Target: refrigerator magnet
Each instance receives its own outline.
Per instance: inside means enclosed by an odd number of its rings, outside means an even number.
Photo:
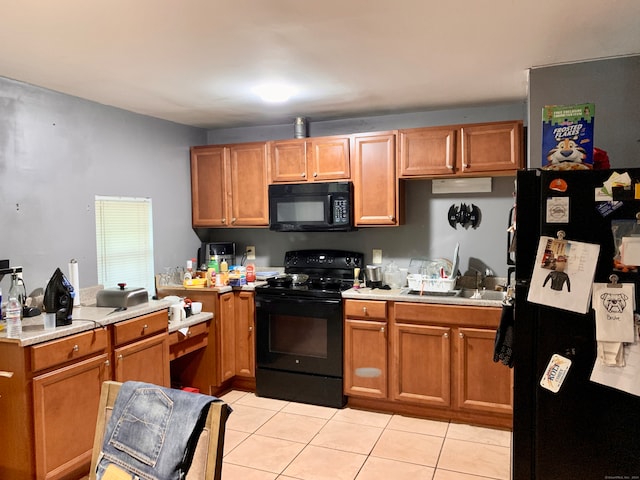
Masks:
[[[540,385],[544,388],[553,392],[554,393],[558,393],[565,379],[572,362],[571,360],[558,354],[553,354],[546,368],[540,381]]]
[[[547,199],[546,212],[546,223],[569,223],[569,197],[550,197]]]

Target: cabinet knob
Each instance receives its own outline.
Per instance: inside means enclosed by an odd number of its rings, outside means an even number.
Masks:
[[[464,338],[464,334],[463,333],[459,333],[459,338]]]
[[[367,312],[367,307],[365,307],[367,306],[363,307],[363,312],[366,316]]]
[[[78,352],[79,351],[79,347],[77,344],[73,346],[73,350],[74,352]]]
[[[110,361],[108,360],[105,361],[105,366],[108,366],[106,367],[110,366]]]
[[[465,162],[463,162],[462,165],[462,167],[466,169],[467,168],[469,167],[469,164]]]
[[[222,218],[221,221],[222,224],[226,224],[226,218]]]
[[[449,334],[448,333],[444,333],[443,336],[445,338],[449,338]]]
[[[148,327],[148,325],[146,324],[143,325],[143,330],[146,330]]]
[[[392,215],[390,215],[389,218],[391,221],[395,221],[395,217]]]
[[[318,175],[317,171],[316,173],[315,171],[313,174],[313,177],[317,177]]]
[[[236,224],[235,223],[237,219],[236,217],[233,217],[231,221],[232,224]]]
[[[383,326],[380,328],[380,332],[383,333],[385,332],[385,326]]]
[[[302,172],[304,173],[301,173],[301,177],[304,178],[306,177],[306,173]]]
[[[123,355],[121,354],[118,355],[118,360],[122,360],[123,359]]]
[[[190,330],[188,330],[186,335],[189,337],[193,334],[192,333]]]
[[[251,326],[249,326],[249,332],[252,332],[253,331],[253,327]]]

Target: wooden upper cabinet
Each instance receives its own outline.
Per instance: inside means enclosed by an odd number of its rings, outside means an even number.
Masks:
[[[195,147],[191,149],[192,217],[193,227],[227,227],[268,226],[268,169],[267,150],[265,141],[227,146],[215,146]]]
[[[433,127],[431,128],[418,128],[399,131],[399,178],[409,178],[430,175],[450,175],[455,172],[456,160],[456,129],[452,127]]]
[[[331,136],[303,139],[283,140],[269,142],[269,149],[271,172],[271,183],[298,183],[312,181],[350,180],[349,136]]]
[[[445,176],[511,175],[524,166],[523,125],[521,121],[506,121],[489,123],[408,129],[399,131],[399,160],[398,177],[403,178],[427,178]]]
[[[513,173],[517,170],[523,168],[524,159],[523,144],[523,125],[521,121],[501,122],[463,126],[460,129],[460,171],[464,174],[471,174],[488,172],[492,173],[497,172]]]
[[[269,149],[271,172],[271,183],[290,182],[306,182],[308,177],[307,170],[306,152],[307,150],[307,141],[296,139],[294,140],[285,140],[269,142]]]
[[[228,226],[228,203],[226,183],[226,166],[227,148],[220,146],[210,146],[206,147],[192,147],[191,152],[191,176],[192,198],[192,223],[194,227],[220,227]]]
[[[325,137],[313,138],[309,140],[310,147],[307,152],[307,160],[310,167],[310,173],[312,181],[338,180],[349,180],[351,176],[350,169],[350,146],[349,137],[341,137],[333,136],[331,137]]]
[[[227,194],[230,199],[231,226],[241,227],[254,226],[268,226],[269,222],[268,201],[268,164],[266,143],[261,142],[236,145],[229,147],[230,179],[230,189]]]
[[[354,181],[354,221],[357,226],[391,226],[399,224],[400,199],[395,162],[395,132],[381,132],[379,133],[354,135],[353,139]]]

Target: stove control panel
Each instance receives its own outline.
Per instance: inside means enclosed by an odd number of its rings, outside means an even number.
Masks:
[[[285,269],[290,267],[301,268],[306,267],[313,268],[342,269],[360,267],[363,262],[363,253],[335,250],[298,250],[296,251],[288,251],[285,255]]]

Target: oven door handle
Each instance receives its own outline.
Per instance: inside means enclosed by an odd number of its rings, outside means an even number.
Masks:
[[[255,302],[257,308],[267,307],[271,305],[294,304],[299,304],[308,306],[313,304],[334,305],[341,304],[342,300],[341,298],[327,298],[305,297],[297,297],[288,295],[276,296],[268,296],[256,295]]]

